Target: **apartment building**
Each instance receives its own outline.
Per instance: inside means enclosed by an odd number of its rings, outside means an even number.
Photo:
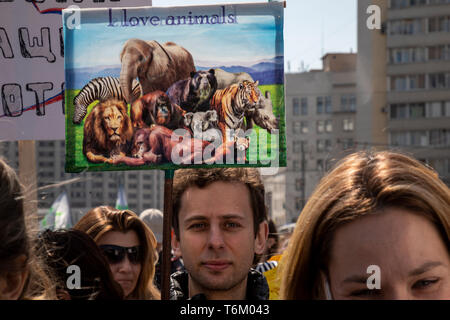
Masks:
[[[356,78],[356,63],[357,55],[350,53],[328,53],[323,58],[323,68],[319,70],[312,70],[308,72],[286,74],[286,107],[287,169],[283,173],[285,180],[285,202],[284,207],[286,216],[285,223],[295,222],[306,202],[320,180],[333,163],[354,150],[355,146],[355,126],[357,107]]]
[[[78,221],[84,213],[95,206],[106,205],[115,206],[119,184],[123,184],[125,189],[129,208],[138,214],[148,208],[157,208],[163,211],[164,172],[160,170],[113,172],[103,172],[65,173],[65,141],[50,141],[36,141],[36,154],[38,201],[39,217],[43,216],[54,201],[63,190],[67,192],[70,203],[73,223]],[[0,153],[13,168],[18,169],[18,149],[17,142],[0,142]],[[70,184],[63,184],[72,179],[78,179]]]
[[[368,141],[370,145],[383,149],[388,148],[405,152],[432,166],[446,183],[450,183],[450,0],[412,0],[358,1],[358,99],[362,105],[357,118],[357,135]],[[382,28],[378,30],[370,30],[365,23],[367,7],[373,4],[379,5],[382,13]]]

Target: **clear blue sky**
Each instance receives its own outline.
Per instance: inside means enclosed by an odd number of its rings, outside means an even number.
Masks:
[[[357,46],[357,0],[287,0],[287,6],[285,10],[285,55],[286,69],[290,60],[291,72],[298,71],[302,60],[305,67],[309,69],[317,69],[322,67],[322,53],[335,52],[356,52]],[[204,4],[259,2],[265,2],[260,0],[153,0],[153,6],[168,6]]]

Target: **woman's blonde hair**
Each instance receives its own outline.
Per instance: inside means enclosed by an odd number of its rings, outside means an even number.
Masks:
[[[359,152],[345,158],[326,176],[319,183],[299,217],[294,231],[281,263],[281,279],[280,298],[289,300],[316,299],[323,299],[325,295],[321,276],[322,272],[327,274],[332,240],[336,229],[343,225],[368,214],[376,214],[385,208],[393,207],[406,209],[424,216],[434,223],[447,247],[450,248],[450,190],[432,169],[412,158],[402,154],[391,152]]]
[[[160,292],[153,283],[155,272],[155,267],[158,257],[156,250],[156,240],[154,234],[136,214],[129,210],[118,210],[108,206],[101,206],[93,209],[86,213],[73,228],[84,232],[91,236],[96,242],[105,234],[110,231],[115,231],[126,232],[130,230],[135,231],[139,239],[143,254],[142,267],[136,287],[131,294],[126,298],[131,299],[147,300],[152,299],[160,299]]]

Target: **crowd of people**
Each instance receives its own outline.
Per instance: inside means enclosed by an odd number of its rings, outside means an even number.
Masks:
[[[450,191],[433,169],[408,156],[392,152],[359,152],[344,158],[321,180],[300,214],[291,238],[281,237],[266,211],[264,185],[257,168],[182,169],[175,172],[173,187],[172,256],[169,294],[172,300],[218,300],[403,299],[450,299]],[[146,210],[139,215],[129,210],[120,210],[107,206],[92,208],[70,230],[34,230],[31,214],[25,212],[23,188],[14,171],[5,161],[0,159],[0,299],[67,300],[83,299],[88,300],[157,300],[161,299],[161,262],[163,213],[155,209]],[[369,285],[369,279],[375,279],[375,285]]]

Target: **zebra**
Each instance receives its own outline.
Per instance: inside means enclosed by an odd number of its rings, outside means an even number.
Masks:
[[[92,80],[83,87],[73,101],[75,110],[73,118],[73,124],[80,124],[86,115],[88,106],[96,100],[105,101],[111,98],[114,98],[125,101],[119,79],[115,77],[99,77]],[[135,78],[132,85],[132,94],[133,100],[139,98],[141,95],[141,88],[139,83]]]

